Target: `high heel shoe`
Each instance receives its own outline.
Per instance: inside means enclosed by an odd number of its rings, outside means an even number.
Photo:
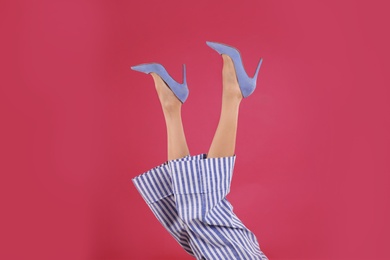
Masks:
[[[210,42],[206,41],[206,44],[220,54],[225,54],[229,56],[233,61],[237,78],[241,92],[244,98],[245,98],[252,94],[256,88],[256,84],[257,78],[263,59],[261,58],[257,66],[256,71],[252,79],[247,74],[243,66],[243,65],[240,53],[236,48],[223,44],[214,42]]]
[[[144,63],[146,64],[135,65],[137,66],[132,66],[131,69],[148,74],[153,72],[159,75],[166,84],[180,101],[181,103],[185,102],[189,94],[189,92],[186,80],[186,68],[184,64],[183,65],[183,83],[181,84],[176,81],[170,76],[166,70],[161,64],[155,63]]]

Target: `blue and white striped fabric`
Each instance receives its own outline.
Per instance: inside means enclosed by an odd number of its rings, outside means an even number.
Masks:
[[[253,259],[269,260],[262,251],[255,236],[238,218],[233,212],[233,208],[225,197],[229,192],[236,155],[229,157],[207,158],[205,153],[193,156],[188,155],[182,158],[168,161],[134,178],[132,181],[154,214],[160,222],[186,251],[197,259],[217,260],[240,259],[246,260]]]

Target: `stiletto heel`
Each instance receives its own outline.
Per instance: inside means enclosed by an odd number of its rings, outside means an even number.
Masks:
[[[240,53],[236,48],[223,44],[214,42],[210,42],[206,41],[206,44],[220,54],[225,54],[229,56],[233,61],[240,89],[243,96],[245,98],[249,96],[255,91],[256,85],[258,75],[263,59],[261,58],[257,66],[255,74],[251,79],[246,72],[243,65]]]
[[[137,66],[132,66],[131,69],[137,71],[149,74],[153,72],[159,75],[166,84],[180,101],[182,103],[184,103],[188,97],[189,93],[189,90],[187,85],[186,74],[186,68],[184,64],[183,65],[183,83],[181,84],[176,81],[170,76],[166,70],[161,64],[155,63],[144,63],[146,64],[135,65]]]

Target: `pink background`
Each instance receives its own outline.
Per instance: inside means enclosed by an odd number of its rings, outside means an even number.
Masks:
[[[228,197],[239,217],[257,236],[263,251],[271,259],[389,259],[390,178],[389,55],[389,7],[385,1],[159,1],[155,0],[143,1],[24,1],[0,2],[0,112],[1,118],[0,153],[1,190],[0,259],[84,259],[92,260],[114,259],[192,259],[159,224],[132,184],[131,178],[165,161],[167,156],[165,123],[151,77],[128,69],[133,65],[152,61],[162,63],[175,79],[181,81],[181,64],[186,63],[190,95],[182,110],[184,125],[191,153],[195,155],[208,150],[218,121],[221,103],[221,75],[222,59],[204,41],[217,41],[237,47],[241,52],[246,69],[251,76],[260,57],[264,58],[256,92],[241,104],[236,151],[237,156],[231,193]]]

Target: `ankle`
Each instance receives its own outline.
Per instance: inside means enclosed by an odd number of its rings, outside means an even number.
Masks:
[[[230,111],[234,111],[239,110],[241,102],[242,99],[240,99],[228,97],[229,98],[222,98],[222,110]]]
[[[176,115],[180,115],[181,111],[181,106],[183,105],[179,102],[161,102],[162,107],[164,115],[167,117],[176,116]]]
[[[242,101],[243,97],[241,91],[239,91],[239,92],[232,88],[228,88],[230,89],[224,89],[222,94],[222,98],[224,102],[236,104],[238,104]]]

